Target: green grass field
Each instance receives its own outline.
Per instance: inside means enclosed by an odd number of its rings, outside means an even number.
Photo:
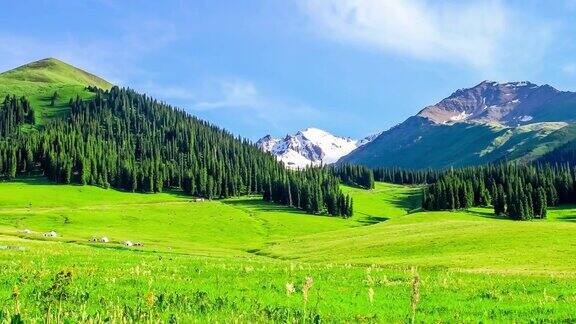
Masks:
[[[0,184],[0,318],[3,322],[18,319],[34,322],[67,320],[72,322],[101,321],[258,322],[348,322],[352,321],[409,322],[412,318],[412,302],[417,297],[415,322],[483,322],[576,321],[576,237],[576,210],[570,206],[551,210],[547,220],[523,222],[494,218],[488,209],[475,209],[464,212],[419,212],[420,189],[380,183],[371,191],[347,187],[342,189],[354,197],[355,214],[349,219],[307,215],[292,209],[263,202],[258,196],[199,202],[178,193],[146,194],[128,193],[88,186],[54,185],[36,177]],[[89,243],[91,236],[109,236],[111,243]],[[144,247],[126,247],[121,243],[127,240],[143,242]],[[52,230],[59,232],[58,238],[45,238],[40,234]],[[314,279],[310,287],[304,284],[307,277]],[[34,232],[27,235],[20,233],[24,228]],[[414,288],[415,276],[420,283]]]

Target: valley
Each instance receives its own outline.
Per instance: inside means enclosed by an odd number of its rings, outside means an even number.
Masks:
[[[0,12],[0,268],[0,324],[249,323],[576,323],[576,75],[574,14],[576,1],[445,0],[149,1],[58,1],[5,1]]]
[[[457,90],[451,97],[383,133],[360,140],[341,137],[311,127],[279,140],[268,135],[254,144],[169,105],[126,88],[121,88],[56,59],[43,59],[0,74],[0,94],[7,96],[0,109],[0,238],[0,322],[364,322],[574,321],[576,298],[574,198],[576,171],[568,165],[573,159],[574,125],[570,116],[544,116],[522,105],[535,89],[561,101],[555,107],[572,98],[570,94],[526,83],[501,84],[485,82],[472,89]],[[489,114],[475,106],[489,95],[503,101],[494,93],[514,96],[503,106],[492,103]],[[530,164],[541,159],[550,165]],[[369,169],[386,165],[394,168]],[[446,168],[473,165],[481,167]]]
[[[551,210],[547,220],[523,223],[493,217],[490,212],[480,208],[455,212],[419,212],[420,188],[379,183],[372,190],[342,187],[357,203],[353,217],[347,219],[306,215],[291,208],[273,205],[251,197],[197,202],[177,193],[148,194],[128,193],[88,186],[55,185],[36,178],[0,183],[0,277],[2,281],[0,316],[6,321],[18,307],[21,318],[31,321],[57,321],[63,318],[80,321],[109,319],[113,321],[214,321],[235,319],[239,321],[407,321],[412,317],[411,302],[415,277],[419,278],[419,300],[415,314],[416,321],[465,321],[469,320],[506,321],[512,316],[517,320],[570,320],[576,297],[574,254],[576,250],[574,214],[576,210],[566,207]],[[143,247],[126,247],[122,242],[127,239],[143,242]],[[93,237],[109,236],[110,243],[88,242]],[[58,232],[57,238],[44,238],[39,234],[51,230]],[[314,280],[310,288],[304,288],[307,276]],[[32,233],[22,234],[22,229],[30,229]]]

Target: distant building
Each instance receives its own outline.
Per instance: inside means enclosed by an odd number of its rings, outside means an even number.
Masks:
[[[59,235],[54,231],[50,231],[45,233],[42,235],[45,237],[56,237]]]

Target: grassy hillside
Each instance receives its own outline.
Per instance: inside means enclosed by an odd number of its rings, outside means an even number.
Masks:
[[[459,123],[452,125],[432,125],[413,116],[406,124],[392,129],[384,133],[367,145],[362,146],[350,154],[342,158],[339,162],[344,163],[362,164],[371,167],[385,167],[396,166],[415,169],[438,168],[479,165],[501,160],[533,160],[560,146],[576,137],[575,127],[564,122],[546,122],[529,124],[517,127],[507,127],[497,124],[477,124]]]
[[[357,214],[350,219],[319,216],[313,217],[297,210],[265,202],[259,197],[246,197],[215,201],[194,202],[193,198],[177,193],[147,194],[128,193],[89,186],[57,185],[38,178],[31,178],[12,183],[0,183],[0,196],[4,197],[0,202],[0,233],[16,235],[19,230],[28,229],[36,232],[29,237],[39,238],[43,232],[54,230],[60,233],[62,241],[85,243],[93,236],[108,236],[116,245],[127,240],[146,242],[146,249],[193,253],[223,251],[230,254],[237,254],[243,251],[258,250],[279,239],[358,226],[404,214],[418,204],[420,190],[387,184],[378,184],[377,189],[367,194],[362,190],[345,187],[358,201]],[[371,197],[375,198],[372,202],[362,204]]]
[[[494,218],[491,210],[475,209],[468,212],[427,212],[413,214],[390,220],[373,226],[323,233],[279,243],[262,252],[278,258],[312,261],[334,261],[385,265],[392,266],[408,266],[416,264],[420,266],[465,269],[472,271],[518,273],[526,272],[535,273],[557,273],[572,272],[576,267],[576,260],[570,256],[576,251],[576,239],[572,234],[576,229],[576,223],[569,221],[545,221],[523,222]],[[567,219],[566,214],[576,215],[574,210],[555,209],[550,211],[550,219]]]
[[[6,80],[21,81],[37,83],[56,83],[72,85],[89,85],[98,87],[104,89],[112,88],[112,84],[94,75],[54,58],[47,58],[41,60],[26,64],[1,74],[2,78]]]
[[[411,187],[375,182],[375,188],[371,190],[366,190],[342,185],[343,192],[350,195],[354,200],[354,220],[364,224],[373,224],[393,218],[401,216],[420,208],[421,204],[421,188],[416,186]]]
[[[5,289],[0,290],[0,320],[10,319],[18,307],[24,319],[40,321],[66,319],[83,322],[89,320],[134,321],[177,320],[181,322],[200,321],[320,321],[329,322],[356,321],[399,322],[411,320],[415,276],[419,278],[416,321],[435,322],[520,321],[575,321],[573,306],[576,302],[576,265],[573,256],[576,252],[574,209],[569,207],[551,210],[547,221],[517,222],[492,217],[489,210],[477,209],[466,212],[418,212],[420,189],[380,183],[371,191],[343,187],[355,200],[355,215],[350,219],[307,215],[288,208],[268,204],[253,196],[226,200],[196,202],[175,193],[136,194],[85,186],[53,185],[36,178],[0,184],[0,282]],[[87,240],[93,236],[110,236],[111,243],[92,243]],[[142,241],[146,246],[128,248],[119,243],[125,240]],[[44,238],[37,234],[54,229],[62,236],[56,238]],[[29,235],[19,233],[25,227],[35,232]],[[313,282],[308,289],[304,283],[308,276]]]
[[[41,124],[50,118],[64,114],[69,110],[68,104],[69,98],[74,98],[78,95],[82,98],[88,98],[93,95],[89,92],[83,89],[87,86],[96,86],[104,89],[108,89],[112,87],[110,83],[98,77],[54,58],[47,58],[21,66],[12,70],[0,73],[0,97],[8,95],[27,96],[36,112],[37,119],[37,123]],[[53,107],[51,105],[51,98],[56,90],[60,96]]]
[[[536,123],[513,128],[497,125],[460,123],[452,125],[432,125],[428,124],[418,125],[414,122],[404,128],[397,128],[386,132],[368,145],[362,146],[349,155],[342,158],[340,162],[366,165],[372,167],[398,166],[417,169],[432,168],[443,168],[451,166],[461,166],[478,165],[505,159],[511,160],[518,159],[533,159],[576,137],[573,127],[561,122]]]

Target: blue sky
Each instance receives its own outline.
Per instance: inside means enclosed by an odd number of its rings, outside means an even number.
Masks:
[[[0,12],[0,69],[5,70],[36,59],[53,56],[90,71],[120,85],[127,86],[171,103],[240,135],[254,140],[268,133],[279,136],[310,126],[322,128],[342,136],[360,137],[387,129],[460,88],[472,86],[486,79],[501,81],[529,80],[538,83],[547,83],[563,90],[576,90],[576,0],[534,1],[317,0],[159,1],[30,1],[4,2]]]

